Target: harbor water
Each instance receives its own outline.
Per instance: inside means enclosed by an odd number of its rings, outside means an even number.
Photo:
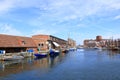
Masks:
[[[113,51],[102,50],[86,49],[79,49],[76,51],[71,51],[68,53],[60,53],[58,56],[54,57],[48,57],[39,59],[31,58],[25,58],[24,60],[12,61],[1,61],[0,64],[0,80],[120,80],[120,56],[119,52]]]

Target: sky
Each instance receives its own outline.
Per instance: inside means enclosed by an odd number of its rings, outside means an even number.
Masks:
[[[0,0],[0,34],[5,34],[22,36],[26,36],[31,37],[32,35],[43,34],[51,35],[67,40],[68,37],[71,38],[76,41],[77,44],[83,44],[83,40],[88,39],[95,39],[97,35],[101,35],[104,39],[107,39],[112,37],[115,39],[120,38],[120,0]]]

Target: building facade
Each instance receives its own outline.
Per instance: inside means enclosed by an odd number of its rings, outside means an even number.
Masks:
[[[88,39],[86,40],[84,40],[84,47],[89,47],[89,48],[97,46],[96,45],[96,40],[89,39],[91,40]]]
[[[96,39],[88,39],[84,40],[84,47],[92,48],[95,47],[106,47],[107,45],[107,41],[110,39],[102,39],[102,36],[96,36]]]
[[[102,36],[96,36],[96,39],[88,39],[84,40],[84,46],[89,48],[94,47],[104,47],[108,49],[110,49],[119,48],[120,50],[120,39],[102,39]]]
[[[35,35],[33,36],[32,37],[32,38],[36,44],[38,48],[38,51],[47,51],[51,48],[53,48],[53,49],[65,47],[67,43],[67,41],[51,35]]]
[[[31,50],[35,52],[33,53],[38,53],[40,51],[47,51],[52,48],[53,49],[65,49],[69,47],[67,46],[74,47],[76,46],[76,42],[74,40],[70,39],[68,39],[68,41],[51,35],[33,35],[32,37],[28,37],[18,36],[8,35],[0,34],[0,51],[4,51],[3,50],[7,53],[12,53],[25,52]]]

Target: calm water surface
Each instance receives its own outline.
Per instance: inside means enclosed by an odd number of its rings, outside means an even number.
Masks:
[[[66,54],[63,53],[59,55],[54,58],[46,57],[48,58],[37,59],[31,58],[27,58],[21,61],[14,61],[0,62],[0,80],[120,80],[120,56],[119,52],[103,51],[89,49],[83,50],[80,49],[74,52],[72,51]]]

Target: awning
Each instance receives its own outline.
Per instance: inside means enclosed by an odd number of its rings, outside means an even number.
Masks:
[[[61,46],[57,43],[55,42],[54,42],[52,43],[57,47]]]

